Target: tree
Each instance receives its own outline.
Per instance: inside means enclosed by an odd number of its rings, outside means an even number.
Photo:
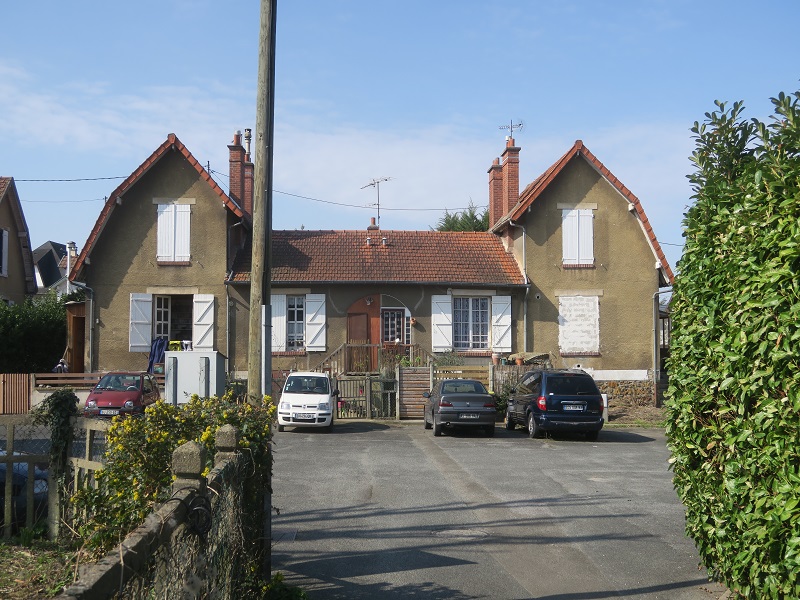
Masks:
[[[487,231],[489,228],[489,217],[488,208],[485,208],[479,215],[476,207],[471,200],[468,208],[461,212],[450,213],[446,210],[444,216],[439,220],[436,231]]]
[[[686,532],[695,542],[706,568],[745,598],[800,598],[800,359],[797,351],[800,326],[800,92],[772,99],[775,114],[770,124],[742,119],[743,104],[716,103],[717,109],[692,128],[697,145],[692,157],[696,170],[690,177],[694,202],[683,219],[686,242],[673,292],[666,428],[676,489],[686,508]]]
[[[11,306],[0,302],[0,373],[16,373],[49,372],[63,355],[66,345],[66,312],[63,299],[60,299],[52,292],[44,296],[28,299],[24,303]]]

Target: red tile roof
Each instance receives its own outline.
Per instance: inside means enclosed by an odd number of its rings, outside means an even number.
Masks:
[[[90,254],[108,218],[113,211],[118,199],[160,160],[169,150],[173,149],[181,153],[191,165],[221,199],[225,206],[233,212],[237,217],[243,217],[243,211],[221,188],[174,133],[170,133],[165,141],[127,178],[114,190],[107,200],[91,232],[87,241],[73,266],[69,277],[72,281],[78,274],[86,259]]]
[[[274,284],[342,283],[387,283],[410,284],[414,283],[481,286],[524,286],[525,279],[512,255],[506,252],[501,241],[496,235],[486,232],[457,232],[380,230],[302,231],[272,231],[272,246],[273,250],[271,280]],[[246,283],[250,281],[251,250],[248,245],[239,253],[228,281],[232,283]],[[372,238],[367,246],[367,237]]]
[[[673,273],[652,228],[639,199],[591,153],[581,140],[577,140],[567,152],[521,192],[517,205],[502,219],[495,226],[493,230],[498,231],[502,230],[509,220],[513,221],[519,219],[533,202],[537,199],[561,172],[572,159],[579,156],[583,158],[597,171],[624,197],[632,204],[641,222],[652,249],[661,265],[661,269],[665,282],[671,285],[674,278]]]

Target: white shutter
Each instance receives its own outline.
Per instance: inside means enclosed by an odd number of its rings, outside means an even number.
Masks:
[[[511,352],[511,296],[494,296],[491,300],[492,322],[492,351],[499,353],[506,353]]]
[[[214,312],[215,298],[213,294],[195,294],[193,297],[193,315],[192,338],[192,346],[193,350],[208,351],[214,350],[214,330],[215,316]]]
[[[574,210],[562,210],[562,244],[563,264],[578,264],[578,226],[579,224],[578,211]]]
[[[175,224],[173,205],[163,204],[158,204],[157,209],[158,218],[157,225],[157,261],[174,261],[174,232]]]
[[[326,298],[324,294],[306,294],[305,299],[305,347],[307,351],[326,351]]]
[[[432,337],[432,352],[447,352],[452,350],[453,345],[452,341],[453,337],[452,314],[452,297],[449,295],[433,295],[431,299]]]
[[[287,332],[287,306],[286,295],[279,294],[275,295],[271,295],[271,339],[271,348],[273,352],[281,352],[286,350]]]
[[[0,276],[8,277],[8,241],[9,235],[8,231],[4,229],[0,229]]]
[[[579,264],[594,264],[593,245],[593,211],[590,209],[583,209],[578,211],[578,231],[579,235],[578,246],[578,253],[577,260]]]
[[[190,246],[190,226],[191,206],[183,204],[181,205],[175,205],[175,240],[174,261],[189,261],[191,257]]]
[[[150,352],[152,339],[152,294],[131,293],[130,299],[129,342],[129,352]]]

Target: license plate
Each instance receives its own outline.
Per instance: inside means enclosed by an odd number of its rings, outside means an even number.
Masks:
[[[100,409],[99,413],[100,415],[113,416],[119,415],[120,411],[117,409]]]
[[[315,418],[315,415],[311,413],[295,413],[294,416],[295,419],[311,419]]]
[[[459,416],[460,419],[476,419],[480,416],[479,415],[475,413],[461,413]]]
[[[568,411],[580,411],[584,410],[582,405],[574,405],[566,404],[564,405],[563,406],[563,410]]]

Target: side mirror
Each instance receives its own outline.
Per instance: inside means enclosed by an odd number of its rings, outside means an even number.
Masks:
[[[430,398],[431,395],[430,392],[425,392],[422,394],[424,398]]]
[[[335,396],[340,396],[340,390],[336,389],[337,390],[333,390],[332,395]]]

